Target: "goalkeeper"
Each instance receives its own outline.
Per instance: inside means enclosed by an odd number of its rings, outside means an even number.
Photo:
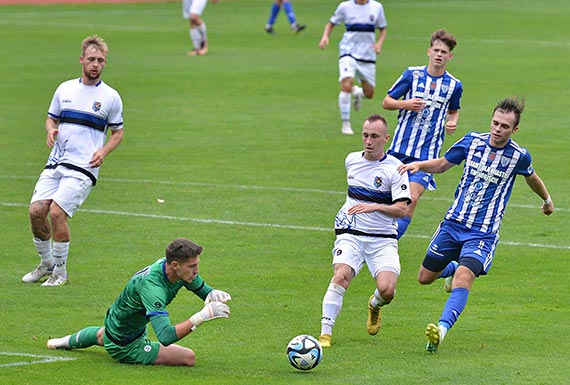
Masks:
[[[198,266],[203,247],[187,239],[180,238],[175,240],[166,248],[166,256],[136,273],[129,281],[124,289],[107,312],[105,319],[105,326],[88,327],[68,336],[48,340],[47,345],[48,349],[72,349],[85,348],[96,345],[103,346],[112,358],[123,363],[153,365],[174,365],[193,366],[195,362],[195,353],[190,349],[173,343],[188,335],[205,322],[218,318],[229,318],[230,309],[225,303],[232,298],[227,292],[213,289],[207,285],[199,274]],[[206,302],[204,308],[185,321],[172,325],[166,308],[183,286]],[[150,321],[159,342],[147,340],[147,326]]]

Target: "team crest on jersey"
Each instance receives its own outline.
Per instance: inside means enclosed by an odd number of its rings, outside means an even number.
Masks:
[[[504,157],[505,156],[501,157],[500,162],[501,166],[505,167],[506,166],[510,163],[511,159],[512,158]]]
[[[431,90],[435,90],[435,89],[437,85],[437,83],[435,82],[431,82],[430,84],[430,88]]]
[[[375,187],[379,188],[382,184],[382,178],[378,176],[376,176],[374,182]]]
[[[101,108],[101,102],[95,101],[92,106],[93,111],[98,112]]]
[[[154,304],[156,308],[161,308],[162,306],[163,305],[159,302],[155,302],[155,304]]]
[[[369,21],[372,23],[374,23],[374,15],[369,15]]]
[[[496,154],[495,152],[491,152],[489,155],[489,160],[494,161],[495,159]]]
[[[449,89],[449,86],[447,85],[443,85],[442,84],[441,89],[444,93],[447,93]]]

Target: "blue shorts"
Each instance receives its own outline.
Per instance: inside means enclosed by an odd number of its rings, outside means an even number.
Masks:
[[[455,260],[461,265],[468,267],[476,276],[488,274],[492,261],[494,252],[499,239],[499,233],[488,234],[467,228],[459,223],[452,221],[444,220],[437,229],[429,245],[422,265],[427,269],[434,272],[442,271],[451,261]]]
[[[423,186],[423,188],[430,191],[434,191],[437,187],[433,174],[421,171],[417,171],[416,173],[412,174],[408,173],[409,181],[411,183],[417,183]],[[415,162],[420,161],[419,159],[398,153],[388,150],[387,153],[399,159],[402,163],[407,164]]]

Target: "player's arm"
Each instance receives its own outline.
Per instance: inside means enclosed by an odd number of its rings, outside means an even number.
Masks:
[[[319,48],[324,50],[327,45],[328,47],[330,35],[335,25],[330,22],[328,22],[325,26],[322,37],[319,43]]]
[[[444,157],[441,158],[423,161],[414,162],[407,164],[403,164],[398,166],[398,171],[402,174],[405,172],[409,172],[413,174],[419,171],[422,171],[430,173],[442,173],[454,166],[456,166],[456,164],[449,161]]]
[[[103,147],[102,147],[94,153],[90,162],[90,166],[94,168],[101,166],[106,156],[119,146],[123,138],[123,129],[118,129],[116,130],[112,130],[110,137]]]
[[[377,55],[378,54],[380,53],[384,42],[386,38],[387,33],[387,29],[385,28],[380,28],[379,31],[378,37],[376,42],[374,45],[374,49]]]
[[[527,184],[535,194],[536,194],[543,200],[543,204],[541,208],[545,215],[551,215],[554,211],[554,205],[552,200],[544,183],[540,177],[535,172],[529,176],[525,177],[525,180]]]
[[[399,100],[394,98],[388,94],[387,94],[382,103],[382,107],[386,110],[398,110],[403,109],[418,112],[424,109],[426,104],[424,100],[420,98],[415,98]]]
[[[46,142],[47,146],[51,148],[54,145],[58,131],[59,120],[55,119],[51,117],[48,117],[45,124],[46,134],[47,132]]]
[[[446,122],[445,125],[445,129],[447,134],[452,134],[456,131],[458,119],[459,119],[459,110],[449,110],[447,114]]]
[[[377,211],[394,218],[400,218],[405,216],[407,212],[408,202],[407,200],[399,200],[392,204],[370,203],[360,203],[353,206],[348,209],[348,214],[351,215],[366,213]]]

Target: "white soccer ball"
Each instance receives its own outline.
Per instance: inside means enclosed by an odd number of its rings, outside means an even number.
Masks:
[[[304,370],[304,371],[312,369],[320,363],[323,355],[321,346],[317,339],[309,335],[300,335],[293,338],[289,343],[286,351],[289,362],[293,367],[299,370]]]

